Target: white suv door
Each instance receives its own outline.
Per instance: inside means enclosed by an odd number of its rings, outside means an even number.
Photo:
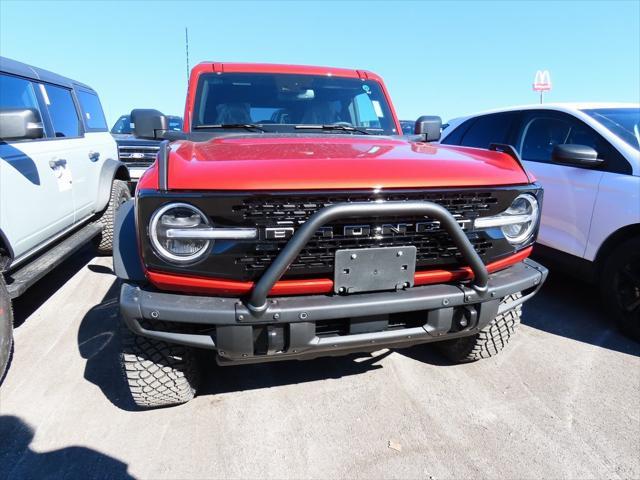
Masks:
[[[13,248],[15,257],[19,257],[35,247],[53,238],[74,223],[73,187],[70,176],[68,153],[60,141],[44,137],[40,139],[0,142],[0,228]],[[47,114],[41,107],[43,104],[39,86],[30,80],[7,74],[0,74],[0,109],[33,109],[39,113],[40,118],[44,120]]]
[[[588,126],[576,118],[561,112],[538,110],[524,113],[516,145],[525,167],[533,173],[544,188],[543,212],[538,240],[542,244],[582,258],[587,245],[594,206],[603,174],[601,170],[557,164],[552,161],[551,156],[554,146],[561,144],[577,144],[590,146],[603,155],[607,149],[599,135]]]

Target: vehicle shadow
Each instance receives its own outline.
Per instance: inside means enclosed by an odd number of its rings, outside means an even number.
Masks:
[[[14,319],[14,328],[19,328],[30,315],[31,315],[71,278],[85,266],[90,261],[95,257],[95,251],[92,245],[88,244],[82,248],[58,267],[53,269],[18,298],[14,299],[12,303]]]
[[[216,364],[213,352],[201,351],[199,356],[203,372],[203,383],[199,391],[198,396],[239,391],[268,388],[277,386],[302,383],[360,374],[383,367],[378,362],[393,352],[385,351],[376,355],[366,353],[304,361],[287,361],[263,364],[221,367]],[[87,312],[80,325],[77,338],[79,353],[86,360],[84,378],[100,388],[107,399],[116,407],[128,411],[139,410],[132,401],[120,370],[119,347],[120,322],[118,308],[119,281],[114,282],[100,303]]]
[[[46,452],[37,452],[29,448],[35,434],[33,429],[18,417],[10,415],[1,415],[0,420],[0,437],[2,444],[0,451],[0,478],[6,479],[47,478],[105,478],[134,479],[129,473],[127,464],[107,455],[92,449],[80,446],[72,446]]]
[[[601,301],[600,293],[597,287],[580,281],[557,270],[552,270],[539,293],[526,303],[523,309],[522,323],[526,325],[546,332],[630,355],[640,356],[640,343],[626,336],[619,331],[616,325],[614,316],[607,311]]]

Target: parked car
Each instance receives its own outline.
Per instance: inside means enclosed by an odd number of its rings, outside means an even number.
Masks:
[[[159,147],[160,142],[155,140],[146,140],[137,138],[132,135],[133,124],[131,122],[130,115],[122,115],[115,123],[111,129],[111,133],[118,145],[118,158],[127,166],[133,184],[135,184],[144,171],[155,161]],[[169,130],[180,131],[182,128],[182,118],[178,116],[167,116]]]
[[[527,169],[533,173],[545,188],[545,202],[536,251],[560,267],[584,279],[599,283],[605,303],[617,317],[622,329],[640,339],[640,106],[636,104],[605,104],[550,104],[508,108],[455,119],[444,132],[442,144],[484,148],[495,142],[513,145]]]
[[[433,145],[440,135],[440,120],[423,116],[418,122],[419,143],[398,136],[400,127],[381,77],[367,71],[304,66],[202,63],[192,70],[187,97],[183,135],[167,131],[168,120],[158,111],[133,110],[137,137],[178,140],[161,143],[157,162],[141,176],[135,198],[118,211],[114,270],[121,280],[120,309],[126,328],[122,342],[122,369],[135,404],[146,408],[187,402],[196,393],[199,367],[194,348],[215,350],[221,366],[335,355],[437,341],[453,361],[472,361],[498,354],[513,334],[520,319],[522,303],[536,293],[548,271],[528,258],[537,231],[541,192],[514,158],[505,153]]]
[[[118,207],[130,198],[127,182],[129,177],[125,166],[117,160],[116,145],[108,130],[97,93],[89,86],[47,71],[0,56],[0,380],[7,366],[12,344],[12,319],[11,301],[87,242],[93,241],[100,253],[111,253],[113,237],[113,218]]]

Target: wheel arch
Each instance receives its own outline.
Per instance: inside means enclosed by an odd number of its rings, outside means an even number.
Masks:
[[[127,167],[120,161],[111,159],[107,159],[104,163],[101,169],[95,211],[100,212],[106,208],[108,204],[111,192],[111,187],[113,180],[117,180],[130,181],[130,176]]]
[[[604,261],[615,248],[624,242],[633,238],[640,238],[640,223],[627,225],[617,230],[608,236],[599,248],[595,258],[595,263],[599,272],[601,272],[604,264]]]
[[[14,252],[8,239],[4,232],[0,228],[0,272],[4,271],[11,263],[14,258]]]

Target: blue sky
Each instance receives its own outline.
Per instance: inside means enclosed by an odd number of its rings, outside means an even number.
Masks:
[[[368,69],[384,76],[400,117],[411,119],[423,114],[441,115],[444,119],[493,107],[538,102],[531,88],[535,71],[541,69],[550,69],[554,90],[546,97],[550,101],[619,101],[640,102],[640,1],[536,1],[384,2],[380,1],[272,2],[88,2],[35,2],[0,0],[0,54],[68,76],[89,84],[99,92],[110,124],[133,107],[157,108],[168,114],[182,114],[186,88],[186,67],[184,47],[184,27],[189,27],[191,65],[206,60],[313,64]]]

